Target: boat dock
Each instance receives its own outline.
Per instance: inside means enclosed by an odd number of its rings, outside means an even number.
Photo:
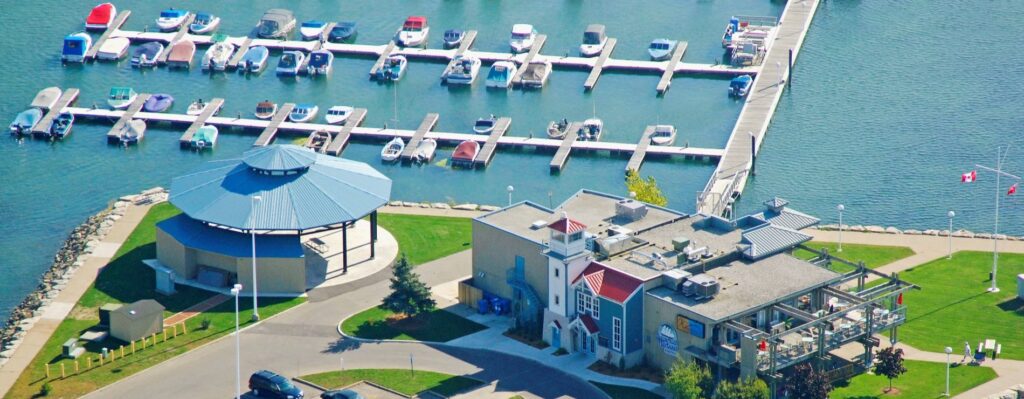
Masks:
[[[688,46],[688,42],[683,41],[679,41],[671,56],[658,84],[656,90],[659,95],[664,95],[671,86],[671,82],[675,74],[676,66],[682,59]]]
[[[411,161],[414,156],[418,146],[428,132],[435,128],[440,115],[436,113],[428,113],[410,139],[409,139],[400,155],[400,159],[403,161]]]
[[[63,92],[61,96],[55,102],[52,107],[48,107],[47,112],[36,124],[32,130],[32,134],[49,134],[53,121],[62,111],[76,100],[79,94],[79,89],[75,88],[69,88]],[[31,106],[36,107],[37,103]]]
[[[227,65],[227,69],[237,69],[239,64],[242,60],[245,54],[251,46],[253,39],[250,37],[246,37],[237,45],[237,49],[230,59]]]
[[[136,98],[120,116],[106,136],[108,143],[116,143],[120,141],[120,133],[124,125],[135,117],[135,116],[142,108],[145,102],[152,95],[145,93],[139,93]]]
[[[537,34],[531,48],[522,59],[523,60],[519,62],[520,66],[517,71],[511,82],[511,86],[516,87],[521,86],[522,76],[525,71],[525,66],[529,64],[533,59],[537,57],[546,41],[547,36],[544,34]]]
[[[478,167],[487,167],[493,158],[497,148],[498,141],[507,131],[511,123],[511,118],[507,117],[502,117],[497,120],[493,129],[474,160],[475,165]]]
[[[266,146],[273,142],[281,124],[286,120],[288,116],[295,107],[295,103],[286,103],[282,105],[271,119],[259,136],[253,146]]]
[[[332,139],[325,152],[330,155],[339,156],[341,155],[348,143],[351,136],[352,129],[361,125],[367,113],[367,109],[363,108],[355,108],[350,116],[346,120],[339,131]]]
[[[391,40],[384,48],[380,53],[380,55],[375,63],[372,67],[369,73],[370,78],[374,79],[376,75],[378,70],[382,68],[387,58],[394,52],[397,45],[395,40]]]
[[[181,147],[190,147],[192,138],[196,131],[200,128],[205,125],[207,120],[214,115],[218,114],[224,103],[224,98],[214,98],[208,103],[198,117],[193,121],[180,138],[179,143]]]
[[[189,13],[189,14],[184,23],[180,26],[178,30],[172,33],[168,32],[163,33],[171,36],[167,39],[168,45],[167,49],[159,54],[157,58],[157,65],[165,65],[170,53],[170,46],[179,41],[187,35],[194,37],[193,35],[189,35],[189,26],[194,19],[194,13]],[[195,54],[199,54],[198,49]],[[200,59],[203,55],[199,55]]]
[[[655,125],[648,125],[645,129],[627,164],[625,170],[627,173],[631,170],[638,173],[645,159],[648,147],[650,146],[650,139],[655,130]]]
[[[84,56],[85,60],[91,61],[96,59],[99,50],[103,43],[122,27],[132,12],[129,10],[123,10],[118,13],[110,25],[103,33],[89,48]]]
[[[458,48],[456,50],[451,60],[446,67],[445,70],[446,71],[453,66],[452,65],[456,57],[463,55],[472,46],[475,41],[476,37],[478,33],[476,30],[470,30],[466,32],[464,37]]]
[[[582,127],[582,122],[572,122],[566,130],[565,136],[562,140],[550,164],[550,168],[551,172],[559,172],[564,169],[565,166],[571,151],[578,138],[579,131]]]
[[[595,87],[604,67],[605,63],[613,51],[618,40],[614,38],[608,38],[605,45],[600,54],[596,59],[589,75],[584,84],[584,90],[591,91]]]

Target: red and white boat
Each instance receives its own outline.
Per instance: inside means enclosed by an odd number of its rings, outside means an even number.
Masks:
[[[117,14],[116,7],[110,2],[100,4],[94,7],[86,19],[86,29],[91,30],[104,30],[109,28]]]
[[[472,167],[480,147],[479,143],[474,140],[466,140],[459,144],[456,148],[451,157],[452,166]]]

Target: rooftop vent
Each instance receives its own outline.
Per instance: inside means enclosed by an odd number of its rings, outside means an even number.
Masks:
[[[682,285],[692,274],[692,273],[679,269],[674,269],[666,271],[662,275],[662,282],[664,286],[674,291],[680,290]]]
[[[685,296],[693,297],[698,300],[703,299],[712,298],[720,292],[720,283],[713,277],[703,273],[689,277],[682,285],[680,291]]]
[[[646,216],[648,209],[645,203],[631,199],[625,199],[617,201],[616,205],[616,217],[624,220],[633,221],[639,220]]]
[[[632,234],[634,230],[618,225],[611,225],[607,231],[609,236],[628,235]]]
[[[534,230],[538,230],[547,226],[548,222],[544,220],[536,220],[538,221],[534,221],[531,225],[531,229]]]

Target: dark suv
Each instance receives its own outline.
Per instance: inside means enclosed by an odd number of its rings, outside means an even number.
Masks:
[[[289,381],[287,378],[273,372],[266,370],[261,370],[251,375],[249,382],[249,388],[255,396],[262,397],[269,397],[283,399],[303,399],[303,392]]]

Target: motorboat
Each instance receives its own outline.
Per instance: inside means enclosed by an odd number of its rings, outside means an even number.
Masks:
[[[87,30],[104,30],[109,28],[117,14],[116,7],[110,2],[100,4],[94,7],[86,18],[86,24],[85,26]]]
[[[566,136],[570,124],[567,119],[563,119],[558,121],[551,121],[547,128],[547,136],[552,139],[562,139]]]
[[[408,47],[425,46],[428,38],[429,28],[426,17],[420,16],[410,16],[404,23],[398,34],[398,43],[404,47]]]
[[[349,117],[354,111],[354,108],[350,106],[331,106],[327,111],[325,115],[325,119],[328,124],[337,125],[343,124]]]
[[[511,53],[520,53],[529,51],[533,46],[537,33],[532,24],[514,24],[511,31],[510,43]]]
[[[216,144],[219,133],[218,127],[211,125],[205,125],[196,130],[189,142],[190,147],[198,151],[201,151],[205,149],[212,149]]]
[[[658,145],[672,145],[676,138],[676,128],[671,125],[656,125],[654,130],[650,137],[651,144]]]
[[[190,32],[194,34],[206,34],[211,33],[217,29],[221,21],[221,18],[210,13],[204,12],[197,12],[193,21],[189,26]]]
[[[739,18],[734,16],[735,17],[731,17],[724,31],[722,39],[722,48],[728,48],[732,46],[734,36],[740,33],[740,23]]]
[[[522,74],[521,79],[522,85],[526,87],[541,88],[545,85],[552,69],[552,64],[546,60],[534,60],[527,64]]]
[[[157,60],[160,54],[165,50],[165,46],[161,42],[155,41],[150,41],[142,44],[135,48],[131,57],[130,60],[132,67],[144,68],[145,67],[155,67],[157,64]]]
[[[301,24],[299,28],[299,32],[302,40],[319,40],[322,38],[324,27],[326,26],[326,22],[317,20],[313,20],[309,21],[306,21]]]
[[[603,50],[607,42],[607,38],[605,32],[605,26],[600,24],[590,24],[585,30],[582,43],[580,46],[580,54],[585,57],[591,57],[599,55]]]
[[[381,151],[381,159],[386,162],[393,162],[397,160],[403,151],[405,147],[405,143],[401,137],[395,137],[384,146]]]
[[[728,91],[730,96],[737,97],[743,97],[747,95],[751,87],[753,82],[753,78],[749,75],[742,75],[736,77],[731,80]]]
[[[63,93],[63,91],[58,87],[54,86],[52,87],[48,87],[37,93],[30,105],[32,107],[46,109],[52,109],[56,104],[56,103]]]
[[[458,145],[452,154],[451,159],[452,166],[472,166],[479,151],[480,147],[479,143],[474,140],[465,140]]]
[[[257,35],[262,38],[286,38],[290,32],[294,29],[296,22],[293,14],[290,10],[282,9],[269,9],[261,18],[257,27]]]
[[[405,56],[399,55],[392,55],[387,58],[382,66],[376,72],[375,79],[382,81],[397,81],[401,79],[405,72],[407,67],[407,60]]]
[[[506,88],[510,87],[512,79],[517,71],[519,69],[514,62],[508,61],[496,61],[490,68],[486,81],[486,87],[502,88]]]
[[[114,109],[127,109],[134,101],[138,95],[131,87],[113,87],[109,93],[107,101],[109,106]]]
[[[220,71],[224,71],[235,50],[235,46],[225,40],[220,40],[211,45],[204,54],[202,61],[202,70]]]
[[[357,37],[357,23],[349,21],[344,21],[337,24],[328,34],[328,41],[333,42],[351,42]]]
[[[192,60],[196,51],[196,47],[195,43],[187,39],[182,39],[171,45],[167,58],[166,63],[169,68],[185,68],[187,69],[191,67]]]
[[[13,135],[17,135],[28,134],[30,131],[38,122],[42,118],[43,114],[42,109],[33,107],[19,113],[9,126],[10,132]]]
[[[766,47],[755,42],[751,41],[740,41],[734,43],[730,55],[730,64],[737,67],[747,66],[751,66],[759,64],[763,58],[766,52]]]
[[[125,56],[130,45],[130,41],[128,38],[120,37],[116,37],[108,39],[102,43],[97,53],[97,57],[99,60],[112,61],[118,60]]]
[[[243,55],[240,64],[239,71],[243,73],[249,73],[258,74],[265,68],[270,52],[268,48],[263,46],[255,46],[249,48]]]
[[[257,119],[264,120],[269,120],[276,114],[278,109],[278,105],[267,100],[258,103],[255,110],[254,115]]]
[[[288,117],[291,122],[302,123],[312,120],[316,115],[319,109],[317,105],[313,104],[303,103],[295,105]]]
[[[585,119],[582,127],[579,131],[579,139],[586,141],[599,141],[603,131],[603,120],[596,118]]]
[[[432,160],[435,154],[437,146],[437,140],[426,138],[419,142],[413,154],[413,160],[417,162],[428,162]]]
[[[207,105],[202,99],[197,99],[190,104],[186,111],[186,114],[192,116],[197,116],[201,114],[205,109]]]
[[[332,139],[332,136],[330,132],[323,130],[316,130],[311,133],[303,146],[312,150],[315,152],[323,153],[329,145]]]
[[[648,48],[648,52],[652,60],[657,61],[664,61],[669,59],[678,44],[678,41],[660,38],[652,41]]]
[[[122,145],[127,146],[133,144],[138,144],[144,137],[147,126],[145,121],[138,119],[132,119],[123,125],[118,135],[118,139]]]
[[[474,133],[479,134],[490,134],[494,130],[497,120],[497,118],[493,114],[488,117],[481,118],[477,119],[474,124],[473,129]]]
[[[143,103],[143,111],[148,112],[164,112],[172,106],[174,101],[174,97],[168,94],[153,94]]]
[[[64,38],[61,60],[64,62],[84,62],[85,55],[88,51],[92,44],[92,39],[90,35],[84,32],[80,32],[69,35]]]
[[[159,16],[156,20],[156,24],[161,31],[170,31],[177,30],[185,21],[191,13],[189,11],[171,8],[161,12]]]
[[[62,139],[70,135],[75,119],[74,114],[67,111],[63,111],[55,117],[51,125],[49,133],[50,138],[55,139]]]
[[[443,44],[444,48],[449,49],[456,48],[460,46],[462,42],[466,35],[465,31],[457,29],[447,29],[443,34]]]
[[[310,75],[326,75],[330,74],[333,66],[334,58],[333,53],[328,50],[322,49],[310,53],[307,69],[307,73]]]
[[[286,51],[283,52],[276,69],[277,75],[288,76],[297,76],[301,65],[305,59],[305,54],[300,51]]]
[[[442,81],[448,84],[471,85],[478,75],[481,64],[481,59],[467,55],[459,55],[454,58],[442,75]]]

